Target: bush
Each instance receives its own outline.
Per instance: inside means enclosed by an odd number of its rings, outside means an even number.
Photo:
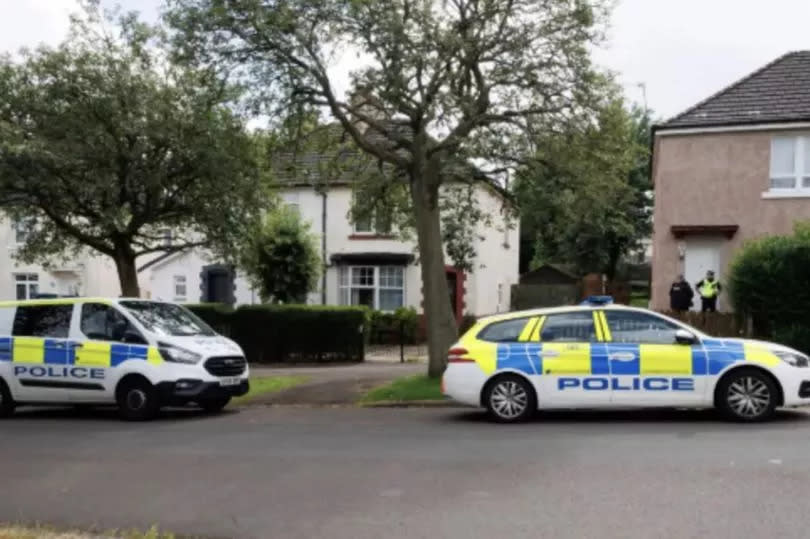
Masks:
[[[369,343],[374,344],[399,344],[403,342],[407,344],[416,344],[419,340],[419,314],[412,308],[401,307],[392,313],[379,311],[372,311],[370,315],[370,328]]]
[[[362,307],[344,307],[289,305],[263,305],[259,306],[244,306],[235,310],[231,316],[231,336],[243,349],[249,362],[328,361],[362,361],[364,357],[364,347],[368,323],[367,309]]]
[[[793,235],[770,237],[748,243],[739,253],[732,264],[729,279],[730,296],[736,311],[752,319],[755,336],[771,339],[810,353],[810,263],[810,224],[797,224]]]
[[[219,333],[226,336],[230,336],[230,323],[233,310],[230,306],[218,303],[205,303],[201,304],[191,304],[185,306]]]
[[[235,310],[223,304],[194,304],[187,307],[214,328],[217,332],[230,337],[242,347],[249,362],[322,361],[362,361],[364,357],[364,342],[369,330],[369,314],[365,307],[343,307],[292,305],[264,305],[244,306]]]

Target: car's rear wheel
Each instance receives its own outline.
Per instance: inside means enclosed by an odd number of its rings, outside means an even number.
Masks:
[[[16,404],[13,399],[9,389],[4,380],[0,379],[0,418],[11,416],[15,410]]]
[[[717,392],[718,406],[728,418],[737,421],[751,422],[764,421],[772,417],[777,406],[778,390],[772,379],[767,375],[755,369],[739,369],[728,374],[720,381]]]
[[[203,410],[208,413],[218,413],[222,411],[227,405],[230,401],[232,397],[228,396],[224,397],[213,398],[202,400],[198,403]]]
[[[155,417],[159,411],[160,405],[157,391],[147,380],[139,378],[131,378],[122,382],[117,390],[116,395],[120,414],[123,419],[131,421],[143,421],[151,419]]]
[[[501,375],[488,384],[484,397],[484,403],[491,417],[496,421],[504,423],[513,423],[525,421],[532,417],[536,411],[537,403],[533,387],[526,379],[516,375]]]

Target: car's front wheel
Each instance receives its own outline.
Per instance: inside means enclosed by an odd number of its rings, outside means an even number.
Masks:
[[[488,384],[484,397],[484,403],[491,417],[496,421],[504,423],[514,423],[529,420],[537,410],[537,402],[533,387],[526,379],[516,375],[501,375]]]
[[[202,400],[198,403],[203,410],[208,413],[216,413],[220,412],[227,406],[232,397],[228,396],[226,397],[221,397]]]
[[[728,374],[720,381],[717,391],[717,404],[725,415],[732,420],[748,422],[764,421],[772,417],[777,406],[778,390],[772,379],[765,374],[755,369],[739,369]]]

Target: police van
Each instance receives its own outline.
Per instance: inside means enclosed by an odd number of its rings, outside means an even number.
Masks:
[[[136,299],[80,298],[0,302],[0,417],[10,415],[17,405],[52,404],[96,405],[116,403],[123,418],[130,420],[145,420],[154,417],[162,406],[195,403],[206,411],[215,412],[225,407],[233,397],[247,393],[249,388],[249,370],[243,352],[236,343],[218,334],[191,312],[177,304]]]
[[[630,408],[635,407],[718,408],[731,419],[752,422],[770,418],[777,407],[790,407],[810,404],[810,370],[807,355],[776,343],[730,338],[714,338],[676,320],[648,310],[621,306],[598,298],[583,305],[516,312],[481,319],[449,351],[448,366],[441,381],[445,395],[468,405],[485,407],[494,419],[501,422],[525,421],[539,409],[570,408]]]

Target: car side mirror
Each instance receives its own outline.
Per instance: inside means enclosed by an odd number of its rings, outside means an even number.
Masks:
[[[678,329],[675,335],[675,339],[676,343],[680,344],[689,345],[695,344],[697,337],[689,331],[682,329]]]

